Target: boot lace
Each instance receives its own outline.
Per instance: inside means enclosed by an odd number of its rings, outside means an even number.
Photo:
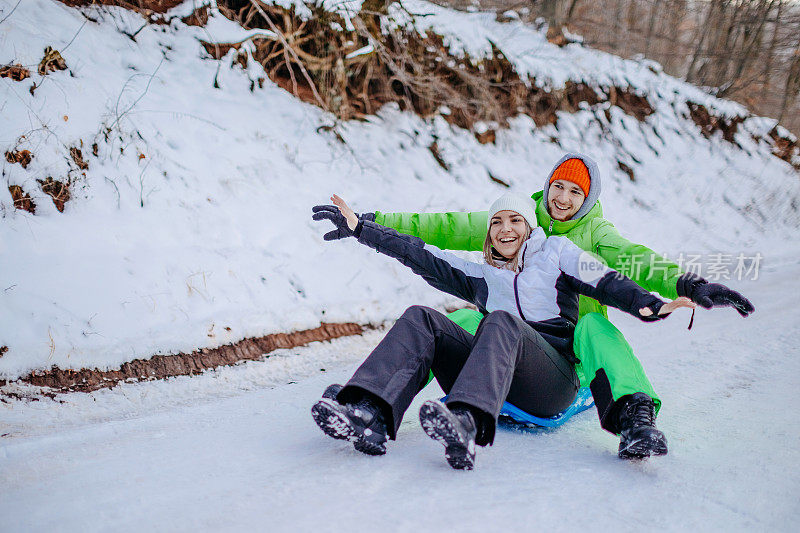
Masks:
[[[647,426],[654,427],[654,421],[655,415],[654,410],[654,406],[653,402],[641,401],[633,403],[628,406],[627,413],[632,427]]]

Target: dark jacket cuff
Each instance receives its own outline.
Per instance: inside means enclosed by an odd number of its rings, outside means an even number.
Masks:
[[[360,219],[357,225],[353,231],[354,236],[358,239],[359,239],[364,225],[364,220]]]
[[[664,302],[658,298],[654,297],[646,302],[640,307],[645,307],[650,309],[654,313],[649,316],[643,316],[639,315],[640,319],[646,322],[654,322],[666,318],[670,314],[660,315],[658,314],[661,308],[664,304]]]

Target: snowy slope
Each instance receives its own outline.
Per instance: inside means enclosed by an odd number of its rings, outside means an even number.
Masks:
[[[248,337],[317,326],[320,321],[379,322],[397,317],[410,303],[441,305],[453,300],[435,292],[400,266],[350,242],[322,243],[324,229],[310,220],[310,207],[337,191],[358,210],[480,210],[505,190],[487,177],[491,171],[521,193],[538,191],[550,167],[567,149],[585,152],[597,159],[606,178],[602,198],[606,214],[626,235],[667,253],[763,253],[767,265],[773,255],[797,249],[799,180],[795,170],[769,153],[769,146],[753,141],[751,131],[762,135],[772,127],[770,120],[750,118],[740,127],[739,148],[717,137],[707,140],[684,114],[686,100],[696,101],[723,115],[746,113],[737,105],[711,98],[642,64],[573,46],[562,49],[547,44],[540,34],[518,23],[499,24],[488,15],[456,13],[422,2],[408,2],[409,11],[432,13],[418,23],[444,33],[453,47],[478,57],[490,38],[516,65],[539,83],[556,87],[570,79],[598,85],[626,82],[653,101],[657,111],[643,124],[613,107],[608,122],[601,108],[560,115],[558,127],[536,128],[528,117],[513,119],[510,129],[499,131],[496,144],[480,145],[472,135],[438,118],[427,122],[389,105],[370,121],[336,124],[337,135],[323,127],[335,125],[334,118],[269,83],[251,93],[251,81],[265,75],[258,64],[231,68],[231,57],[211,61],[198,41],[230,42],[248,33],[213,10],[208,27],[145,25],[140,15],[118,8],[73,9],[53,0],[25,0],[0,27],[0,64],[20,62],[35,73],[23,83],[0,78],[0,149],[29,150],[35,155],[27,169],[4,161],[0,207],[0,345],[10,348],[0,359],[0,377],[14,378],[48,366],[109,368],[135,358],[218,345]],[[36,183],[48,177],[74,180],[71,199],[61,214]],[[42,76],[34,71],[46,45],[61,51],[69,69]],[[15,209],[5,187],[19,184],[36,202],[36,215]],[[445,172],[427,150],[434,138],[451,171]],[[635,165],[637,181],[632,183],[616,166],[619,159]],[[69,156],[70,148],[79,147],[90,167],[82,171]],[[173,13],[187,14],[195,3],[187,1]],[[17,2],[0,1],[4,14]]]
[[[788,402],[795,394],[800,367],[796,344],[798,326],[791,310],[795,303],[794,281],[800,270],[793,257],[777,257],[759,280],[734,285],[752,297],[758,312],[743,320],[732,310],[698,311],[693,330],[687,332],[688,311],[680,311],[662,323],[650,324],[614,317],[640,357],[664,403],[658,422],[669,438],[670,454],[637,464],[616,458],[617,439],[599,429],[595,410],[584,412],[556,431],[499,430],[493,447],[479,450],[474,472],[454,472],[444,460],[442,448],[423,433],[416,417],[420,401],[439,395],[434,384],[416,398],[386,456],[369,458],[322,434],[313,422],[308,409],[329,382],[346,380],[364,355],[379,341],[380,332],[284,352],[266,360],[163,382],[125,384],[114,389],[41,400],[0,402],[0,435],[0,511],[5,529],[16,531],[150,531],[242,530],[287,531],[795,531],[800,514],[800,463],[795,445],[800,439],[800,422]]]

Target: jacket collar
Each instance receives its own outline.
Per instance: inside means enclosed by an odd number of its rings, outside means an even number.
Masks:
[[[537,226],[538,227],[533,228],[529,237],[522,246],[520,261],[518,264],[518,273],[523,270],[527,260],[543,249],[545,243],[547,238],[542,228]]]

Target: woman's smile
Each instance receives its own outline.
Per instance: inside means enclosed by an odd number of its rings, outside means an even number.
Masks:
[[[513,258],[520,248],[527,231],[525,218],[517,212],[509,210],[504,210],[497,213],[492,217],[489,232],[492,243],[492,245],[498,253],[507,259]]]

